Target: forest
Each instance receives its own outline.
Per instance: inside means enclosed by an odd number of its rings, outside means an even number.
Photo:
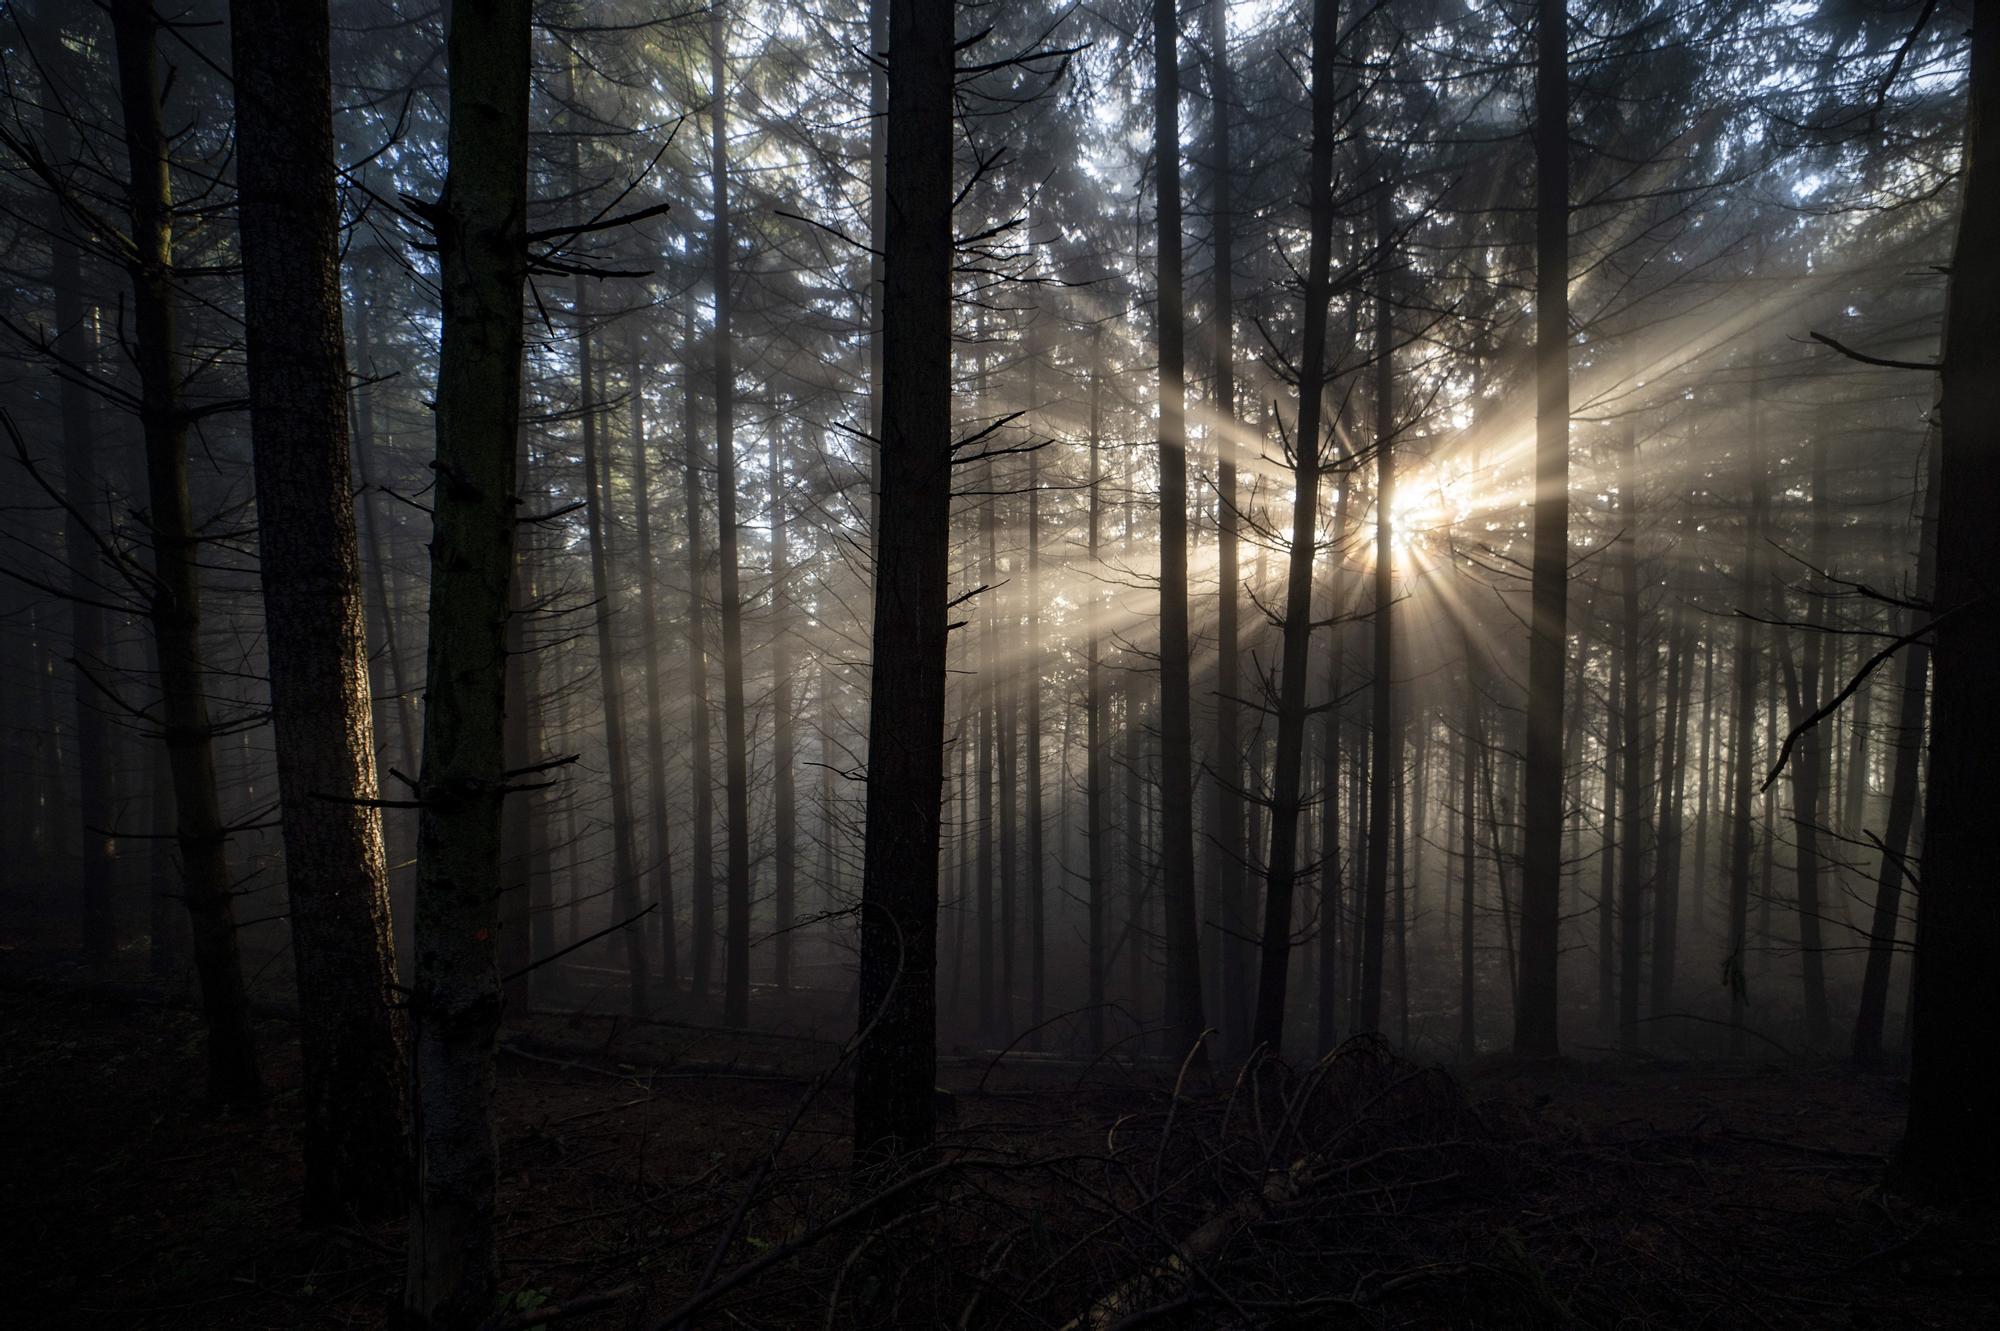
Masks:
[[[2000,709],[1977,681],[2000,647],[2000,0],[0,0],[0,1249],[10,1324],[41,1327],[564,1328],[1971,1327],[2000,1321],[2000,876],[1977,824],[2000,808]]]

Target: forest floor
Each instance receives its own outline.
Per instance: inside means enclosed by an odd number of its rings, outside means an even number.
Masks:
[[[876,1207],[859,1206],[846,1172],[846,1091],[814,1080],[838,1052],[815,1038],[720,1032],[700,1025],[539,1016],[508,1028],[499,1079],[500,1227],[506,1301],[493,1326],[631,1327],[688,1326],[1239,1326],[2000,1327],[2000,1216],[1927,1207],[1881,1185],[1903,1112],[1900,1081],[1827,1063],[1489,1062],[1457,1074],[1417,1067],[1359,1041],[1313,1070],[1179,1081],[1174,1066],[1093,1064],[1027,1056],[946,1059],[953,1122],[933,1173]],[[53,955],[0,946],[0,1216],[5,1323],[33,1327],[367,1327],[387,1325],[402,1271],[400,1224],[306,1231],[293,1214],[299,1177],[294,1029],[278,1015],[259,1023],[272,1099],[262,1117],[219,1117],[201,1110],[200,1028],[190,1011],[131,985],[105,986]]]

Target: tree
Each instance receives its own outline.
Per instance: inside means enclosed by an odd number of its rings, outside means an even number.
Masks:
[[[111,9],[129,171],[130,244],[125,253],[133,294],[134,355],[139,376],[153,566],[149,609],[160,680],[165,740],[174,794],[177,842],[207,1036],[207,1094],[219,1103],[247,1105],[262,1099],[262,1089],[240,959],[224,824],[220,804],[201,641],[200,534],[193,520],[187,479],[189,416],[182,393],[170,165],[158,73],[159,21],[148,0],[116,0]]]
[[[1310,218],[1298,382],[1298,410],[1293,449],[1294,503],[1287,580],[1264,922],[1254,1041],[1277,1053],[1282,1047],[1303,774],[1314,576],[1321,469],[1320,456],[1331,252],[1337,5],[1334,0],[1314,0],[1311,67],[1312,130],[1308,186]]]
[[[1568,568],[1569,387],[1568,382],[1568,149],[1567,13],[1565,0],[1539,0],[1533,133],[1536,180],[1536,324],[1535,377],[1537,397],[1530,636],[1525,745],[1519,980],[1515,1017],[1515,1049],[1522,1054],[1553,1055],[1558,1049],[1558,968],[1563,808],[1563,689],[1565,668]]]
[[[1188,1049],[1203,1036],[1204,1024],[1194,880],[1193,786],[1187,574],[1187,490],[1185,420],[1185,313],[1183,298],[1180,174],[1178,5],[1175,0],[1154,0],[1154,144],[1157,208],[1160,519],[1160,743],[1162,896],[1166,945],[1166,1015],[1170,1036]]]
[[[927,1149],[934,1130],[937,870],[943,776],[951,480],[950,383],[955,5],[925,0],[894,0],[890,6],[883,307],[883,420],[876,520],[876,561],[861,933],[860,1045],[857,1057],[854,1136],[857,1165],[873,1167]]]
[[[2000,931],[2000,895],[1992,890],[1989,824],[1995,801],[1992,755],[2000,744],[2000,713],[1988,695],[1988,672],[2000,653],[2000,616],[1987,583],[2000,563],[2000,531],[1990,519],[2000,502],[2000,361],[2000,2],[1978,0],[1973,11],[1968,115],[1962,166],[1960,216],[1949,279],[1940,380],[1942,439],[1938,484],[1933,713],[1916,955],[1909,1114],[1898,1162],[1913,1178],[1939,1191],[1983,1197],[2000,1181],[2000,1141],[1990,1129],[2000,1109],[2000,1074],[1977,1016],[2000,1008],[2000,971],[1990,954]]]
[[[733,273],[728,174],[727,106],[727,33],[724,4],[715,2],[710,10],[712,224],[711,247],[715,309],[714,353],[718,539],[720,555],[720,606],[724,695],[726,887],[724,1022],[735,1027],[748,1022],[750,873],[747,749],[734,431],[734,372],[731,315]]]
[[[385,1215],[405,1203],[402,1027],[395,1007],[386,864],[377,786],[367,644],[350,475],[346,361],[341,309],[339,209],[326,0],[231,0],[231,24],[238,147],[239,210],[262,584],[293,952],[299,998],[305,1118],[305,1210],[312,1221]]]
[[[523,285],[527,268],[526,183],[531,7],[527,0],[483,0],[454,7],[446,44],[451,117],[447,135],[449,169],[441,201],[425,207],[436,235],[443,306],[436,416],[437,443],[423,765],[418,787],[417,967],[411,1000],[418,1123],[416,1192],[409,1229],[405,1315],[414,1326],[444,1331],[477,1326],[492,1314],[497,1273],[493,1209],[497,1162],[492,1106],[500,995],[495,957],[502,812],[508,788],[504,743],[506,632],[516,524],[516,441],[520,410]]]

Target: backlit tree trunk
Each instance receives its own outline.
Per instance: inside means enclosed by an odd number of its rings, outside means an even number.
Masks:
[[[350,466],[328,19],[325,0],[231,0],[240,220],[262,589],[302,1054],[306,1215],[315,1222],[387,1215],[406,1202],[402,1023],[396,1007],[385,850],[377,794],[372,708]]]

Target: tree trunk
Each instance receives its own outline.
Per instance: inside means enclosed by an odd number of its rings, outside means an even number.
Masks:
[[[1104,643],[1101,627],[1100,595],[1092,589],[1086,607],[1086,806],[1087,834],[1086,935],[1087,1019],[1091,1052],[1105,1049],[1106,964],[1105,907],[1109,869],[1104,808],[1106,703],[1101,659]],[[1102,471],[1101,444],[1102,382],[1102,324],[1093,324],[1090,340],[1088,429],[1089,463],[1087,554],[1089,568],[1099,568]]]
[[[72,672],[76,721],[77,815],[81,829],[79,875],[82,952],[93,964],[109,961],[116,946],[113,841],[107,833],[113,822],[111,732],[91,673],[108,670],[103,615],[96,602],[102,598],[107,574],[87,517],[99,503],[96,449],[88,390],[75,370],[61,376],[57,392],[62,445],[64,501],[63,557],[69,573]],[[80,250],[65,210],[55,201],[48,228],[56,355],[66,365],[80,369],[92,364],[95,351],[83,295]],[[55,97],[46,97],[42,117],[46,153],[57,168],[66,170],[75,151],[73,122]],[[59,32],[38,54],[46,62],[66,59]]]
[[[1216,700],[1213,795],[1208,859],[1212,896],[1220,903],[1221,1003],[1217,1017],[1227,1049],[1243,1050],[1248,1034],[1249,956],[1245,938],[1249,923],[1248,881],[1245,869],[1240,720],[1239,629],[1241,591],[1234,332],[1234,246],[1232,126],[1234,92],[1229,65],[1228,0],[1209,0],[1207,11],[1211,68],[1213,306],[1213,434],[1217,455],[1218,592]]]
[[[1303,309],[1296,431],[1293,443],[1294,504],[1285,605],[1275,768],[1272,780],[1270,833],[1260,975],[1253,1041],[1274,1053],[1282,1052],[1300,819],[1321,466],[1320,460],[1331,247],[1337,5],[1334,0],[1314,0],[1312,36],[1312,131],[1309,172],[1309,245]]]
[[[1567,8],[1563,0],[1539,0],[1534,131],[1537,207],[1536,377],[1537,406],[1531,632],[1527,694],[1521,902],[1520,982],[1515,1014],[1515,1049],[1524,1055],[1554,1055],[1559,1048],[1558,982],[1563,794],[1563,700],[1569,548],[1568,535],[1568,141]]]
[[[515,453],[520,407],[531,10],[526,0],[490,0],[477,11],[456,10],[448,38],[450,172],[442,201],[433,206],[442,294],[442,346],[436,396],[437,446],[425,729],[418,840],[417,968],[412,999],[419,1136],[417,1197],[410,1221],[405,1316],[415,1326],[447,1331],[479,1325],[494,1312],[497,1279],[493,1203],[498,1155],[493,1127],[494,1049],[501,1009],[494,940],[505,791],[504,715],[505,633],[517,514]]]
[[[1643,963],[1646,832],[1644,785],[1650,769],[1648,709],[1643,705],[1640,679],[1642,669],[1640,624],[1642,612],[1637,549],[1641,519],[1638,502],[1638,445],[1631,415],[1621,421],[1619,507],[1623,528],[1616,554],[1622,600],[1617,657],[1622,683],[1623,707],[1621,726],[1625,749],[1620,762],[1622,825],[1619,841],[1619,892],[1618,1031],[1621,1048],[1636,1049]]]
[[[2000,934],[2000,895],[1992,891],[1989,823],[1995,802],[1993,754],[2000,741],[2000,711],[1991,704],[1987,677],[2000,652],[2000,619],[1987,586],[2000,557],[2000,532],[1990,519],[2000,502],[2000,353],[2000,2],[1978,0],[1971,39],[1970,107],[1961,178],[1961,214],[1949,284],[1941,378],[1942,456],[1937,533],[1937,607],[1948,618],[1935,630],[1931,763],[1924,828],[1923,893],[1918,922],[1909,1118],[1900,1160],[1905,1170],[1934,1187],[1982,1197],[2000,1180],[2000,1142],[1990,1128],[2000,1109],[2000,1080],[1983,1016],[2000,1008],[2000,968],[1993,964],[1992,943]]]
[[[659,914],[661,985],[670,1004],[678,988],[676,905],[673,884],[672,839],[667,810],[667,779],[657,583],[658,573],[652,536],[649,443],[646,433],[642,357],[636,334],[628,347],[635,533],[640,585],[641,641],[645,680],[648,795],[647,820],[653,837],[650,847],[651,903]]]
[[[627,747],[622,664],[614,627],[617,604],[608,548],[605,511],[609,457],[600,461],[592,325],[586,278],[579,278],[573,295],[577,343],[580,441],[599,686],[606,751],[613,843],[611,903],[614,922],[630,921],[639,912],[639,887],[631,806],[631,769]],[[645,1017],[649,1009],[649,964],[646,952],[646,931],[633,923],[620,930],[627,972],[629,1013],[636,1019]]]
[[[1698,779],[1695,814],[1692,927],[1697,937],[1705,936],[1706,906],[1710,886],[1706,876],[1710,845],[1711,761],[1719,756],[1719,746],[1714,744],[1714,672],[1715,642],[1713,636],[1705,631],[1702,635],[1703,656],[1702,703],[1697,769]]]
[[[693,837],[691,877],[691,995],[698,1003],[708,994],[714,941],[713,796],[710,710],[707,692],[705,616],[706,557],[701,530],[702,499],[700,445],[696,428],[693,379],[693,338],[684,326],[682,339],[688,379],[684,387],[683,435],[684,439],[683,492],[685,502],[688,594],[687,625],[687,688],[689,711],[690,815]]]
[[[1908,854],[1916,811],[1924,735],[1928,646],[1921,639],[1904,648],[1900,663],[1900,696],[1888,811],[1852,1049],[1855,1059],[1866,1062],[1880,1057],[1891,969],[1895,955],[1905,878],[1913,876]],[[1940,499],[1941,467],[1938,441],[1934,438],[1927,452],[1925,493],[1919,532],[1918,570],[1914,598],[1921,603],[1935,603],[1936,523]],[[1908,609],[1903,631],[1916,633],[1929,618],[1922,609]]]
[[[1830,1035],[1821,926],[1819,830],[1823,822],[1829,746],[1821,731],[1814,729],[1802,735],[1791,758],[1798,914],[1807,1041],[1815,1050],[1825,1047]],[[1792,725],[1796,725],[1817,710],[1827,691],[1824,673],[1826,598],[1822,590],[1809,591],[1808,624],[1800,677],[1792,687]],[[1828,446],[1824,432],[1816,432],[1811,447],[1812,514],[1809,559],[1814,570],[1825,573],[1829,560]]]
[[[771,526],[771,665],[773,684],[773,863],[775,903],[774,982],[780,994],[792,986],[793,933],[795,914],[795,805],[793,696],[788,638],[789,572],[785,507],[787,501],[781,450],[775,437],[771,442],[770,480]]]
[[[1403,736],[1395,720],[1393,610],[1393,435],[1394,431],[1393,324],[1385,277],[1380,278],[1376,305],[1375,400],[1376,523],[1373,580],[1373,670],[1371,688],[1371,768],[1367,869],[1362,927],[1362,981],[1355,1029],[1365,1032],[1380,1032],[1392,832],[1391,824],[1402,777]],[[1377,187],[1376,231],[1378,246],[1388,246],[1387,185]]]
[[[1200,1042],[1205,1028],[1194,881],[1194,827],[1187,571],[1187,490],[1185,444],[1184,326],[1180,178],[1178,7],[1174,0],[1154,0],[1154,140],[1157,204],[1160,504],[1160,614],[1161,869],[1166,968],[1166,1018],[1169,1037],[1185,1051]]]
[[[1040,613],[1041,507],[1040,451],[1028,453],[1027,576],[1027,668],[1022,679],[1027,691],[1024,722],[1027,884],[1029,924],[1030,979],[1028,1048],[1041,1048],[1040,1029],[1045,1019],[1046,977],[1045,835],[1042,792],[1042,627]],[[1034,324],[1028,329],[1026,423],[1034,424],[1039,407],[1038,365],[1039,345]]]
[[[1723,962],[1723,980],[1731,995],[1731,1054],[1741,1056],[1745,1043],[1742,1024],[1747,1010],[1748,905],[1752,847],[1753,749],[1759,661],[1753,621],[1762,614],[1761,551],[1769,486],[1762,455],[1759,356],[1752,354],[1745,450],[1746,487],[1751,501],[1746,519],[1740,589],[1741,615],[1737,625],[1732,755],[1732,802],[1730,839],[1728,947]]]
[[[385,852],[378,796],[365,624],[351,485],[328,15],[325,0],[231,0],[240,221],[262,589],[292,940],[299,998],[304,1117],[305,1213],[313,1223],[386,1216],[406,1202],[402,1022],[396,1005]]]
[[[161,685],[163,726],[173,780],[183,896],[191,923],[193,957],[200,983],[206,1032],[208,1096],[221,1104],[248,1105],[261,1099],[262,1091],[241,964],[200,642],[199,533],[192,518],[187,470],[188,415],[182,398],[176,281],[173,267],[171,179],[158,73],[158,20],[147,0],[115,0],[111,9],[130,174],[131,249],[127,263],[133,290],[134,356],[139,377],[154,578],[150,608]]]
[[[710,7],[712,199],[711,256],[716,318],[714,348],[718,526],[724,697],[726,859],[727,865],[724,1023],[738,1027],[748,1024],[750,873],[746,716],[733,421],[735,393],[731,320],[732,248],[728,191],[726,5],[719,1]]]
[[[928,1149],[934,1129],[937,874],[943,777],[950,519],[952,188],[954,4],[892,0],[890,26],[885,259],[882,476],[876,531],[876,568],[862,923],[860,1043],[855,1088],[855,1160],[865,1169]]]

